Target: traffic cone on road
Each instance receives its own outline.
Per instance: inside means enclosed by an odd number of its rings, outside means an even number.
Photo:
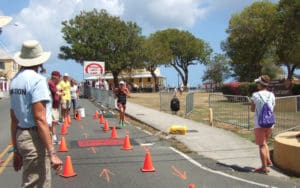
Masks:
[[[115,125],[112,129],[111,136],[111,138],[118,138],[117,133]]]
[[[65,120],[61,128],[61,135],[65,135],[68,134],[67,129],[67,123]]]
[[[94,114],[93,119],[98,119],[99,117],[98,111],[96,110]]]
[[[99,123],[101,124],[105,124],[105,120],[103,114],[101,114],[100,117]]]
[[[71,125],[71,117],[69,113],[67,117],[69,125]]]
[[[62,152],[67,152],[68,150],[66,142],[64,137],[62,137],[61,140],[59,147],[59,150],[57,151]]]
[[[190,184],[188,188],[196,188],[194,184]]]
[[[65,162],[64,166],[63,173],[59,175],[66,178],[75,176],[78,175],[74,172],[72,163],[71,158],[70,156],[66,156]]]
[[[146,154],[143,167],[141,169],[142,172],[151,172],[155,171],[155,168],[153,166],[150,152],[148,151],[147,150]]]
[[[108,123],[108,121],[105,121],[103,129],[103,131],[107,131],[110,130]]]
[[[76,115],[76,120],[79,121],[81,121],[81,115],[78,111]]]
[[[121,149],[126,150],[131,150],[132,148],[129,137],[128,133],[125,137],[123,145],[123,148]]]

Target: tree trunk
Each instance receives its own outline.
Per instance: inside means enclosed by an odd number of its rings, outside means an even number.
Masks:
[[[115,72],[112,72],[114,82],[114,86],[115,88],[118,87],[119,83],[118,78],[119,72],[113,71]]]

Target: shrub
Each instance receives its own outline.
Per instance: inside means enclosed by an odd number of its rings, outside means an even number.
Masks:
[[[295,95],[300,95],[300,83],[298,82],[294,82],[292,88],[292,94]]]
[[[246,82],[231,82],[224,84],[222,87],[222,93],[225,95],[242,95],[242,92],[240,86],[242,85],[249,84]],[[244,90],[243,92],[245,92]]]

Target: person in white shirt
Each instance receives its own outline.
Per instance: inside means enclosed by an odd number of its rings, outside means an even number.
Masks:
[[[267,90],[268,84],[269,86],[270,79],[268,75],[262,75],[258,79],[254,79],[257,85],[258,92],[253,93],[251,100],[251,112],[255,112],[254,117],[254,127],[255,141],[256,143],[259,147],[259,151],[262,165],[261,167],[256,169],[255,172],[262,173],[268,173],[269,171],[267,167],[272,165],[272,162],[270,158],[270,154],[269,149],[267,143],[269,137],[272,131],[273,126],[269,128],[265,128],[261,127],[258,123],[258,118],[261,112],[263,106],[265,101],[273,112],[275,105],[275,97],[273,93]]]
[[[76,115],[76,111],[78,104],[79,97],[79,93],[80,91],[78,86],[75,80],[73,78],[70,83],[71,83],[71,87],[70,92],[71,90],[71,104],[72,102],[73,116],[75,120]]]

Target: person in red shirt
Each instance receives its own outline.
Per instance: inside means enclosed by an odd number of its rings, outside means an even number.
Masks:
[[[52,124],[51,128],[52,138],[53,143],[57,144],[58,142],[56,134],[56,126],[59,120],[59,114],[60,100],[60,96],[63,95],[63,92],[59,90],[58,91],[57,85],[60,81],[61,76],[59,71],[53,71],[51,74],[51,79],[49,79],[48,83],[52,98]]]

